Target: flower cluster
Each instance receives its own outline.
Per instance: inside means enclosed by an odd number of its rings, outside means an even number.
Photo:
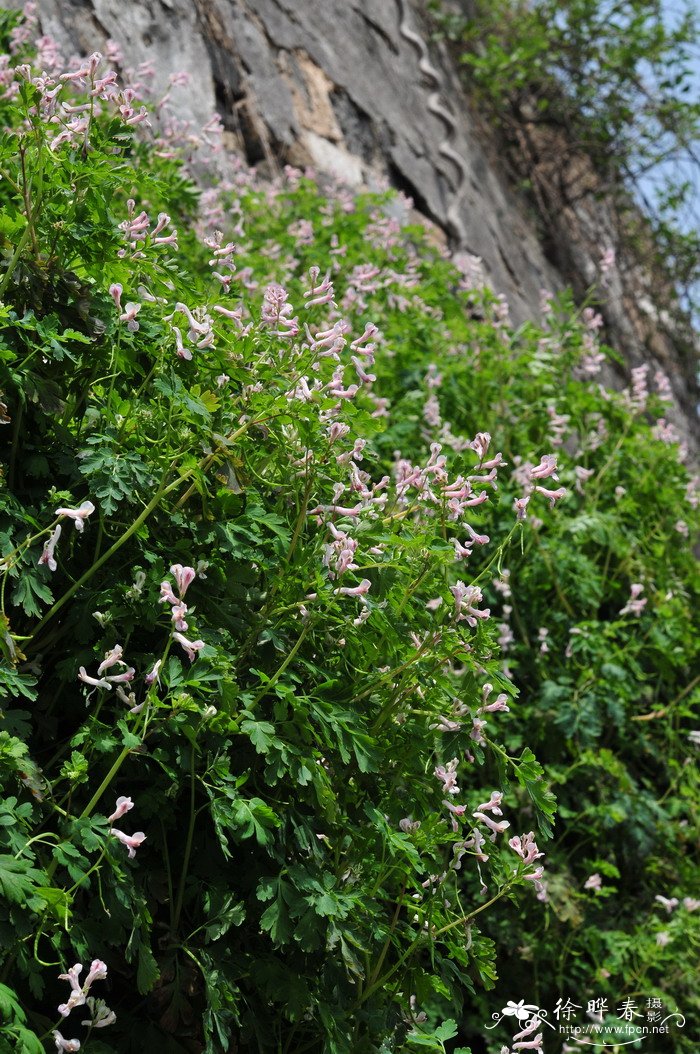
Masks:
[[[117,644],[105,654],[104,658],[98,667],[96,677],[87,674],[85,667],[79,667],[79,678],[82,682],[91,686],[110,690],[114,687],[130,682],[134,678],[135,670],[122,659],[123,651],[122,645]],[[115,666],[124,668],[115,673],[106,672],[112,670]]]
[[[147,837],[144,832],[139,831],[129,836],[117,828],[110,827],[110,833],[118,839],[128,850],[128,855],[130,859],[135,857],[136,851]],[[108,819],[110,824],[119,819],[135,806],[131,798],[122,796],[117,799],[115,809]]]
[[[94,504],[87,499],[76,509],[62,507],[56,510],[56,514],[60,519],[67,518],[73,521],[76,531],[83,533],[85,521],[95,510]],[[41,565],[47,565],[52,572],[56,571],[57,565],[55,554],[55,549],[62,532],[62,526],[59,522],[49,534],[38,562]]]
[[[170,604],[173,627],[172,637],[183,648],[191,662],[206,644],[201,640],[191,641],[183,635],[189,627],[186,618],[188,608],[184,601],[185,593],[196,576],[195,568],[176,564],[170,567],[170,573],[174,576],[178,593],[174,592],[171,583],[165,581],[161,583],[161,602]],[[152,680],[157,676],[157,669],[153,675]]]

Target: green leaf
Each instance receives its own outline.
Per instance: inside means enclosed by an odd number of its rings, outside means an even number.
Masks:
[[[0,855],[0,895],[11,903],[22,904],[35,893],[37,886],[44,886],[48,884],[46,876],[43,872],[35,868],[27,861],[21,858],[17,859],[8,855]]]

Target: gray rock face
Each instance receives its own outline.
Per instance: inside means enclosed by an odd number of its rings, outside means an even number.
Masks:
[[[416,0],[38,0],[43,31],[56,37],[67,53],[101,50],[109,38],[119,43],[132,66],[152,61],[158,85],[165,89],[170,74],[183,69],[191,75],[191,84],[177,95],[178,112],[199,127],[218,109],[233,148],[273,170],[285,163],[311,166],[355,186],[388,181],[414,199],[415,208],[449,239],[450,244],[481,258],[492,286],[507,297],[515,322],[538,316],[540,289],[557,289],[572,282],[581,291],[593,279],[601,249],[616,243],[615,223],[605,203],[563,207],[548,218],[549,260],[534,222],[516,190],[503,178],[495,142],[471,110],[449,56],[427,41],[427,27]],[[698,431],[693,363],[679,354],[673,336],[663,333],[663,315],[655,309],[644,278],[620,266],[610,277],[608,299],[603,311],[610,337],[633,366],[645,361],[662,366],[671,377],[677,399],[675,419],[694,446]],[[556,155],[546,160],[556,170]]]
[[[184,69],[191,74],[191,85],[177,97],[181,114],[201,126],[218,107],[226,127],[251,162],[307,164],[356,185],[386,178],[414,199],[416,208],[472,253],[482,258],[493,285],[508,297],[515,320],[531,317],[542,287],[561,287],[562,280],[545,258],[535,234],[513,196],[488,161],[455,77],[440,75],[444,82],[437,86],[421,68],[421,52],[399,29],[422,34],[415,11],[389,0],[39,0],[42,28],[57,38],[67,52],[98,50],[110,37],[120,44],[132,65],[151,60],[163,89],[170,73]],[[445,112],[453,111],[454,129],[430,107],[431,94],[439,94]],[[439,150],[447,139],[458,161],[443,156]],[[437,56],[433,65],[450,67]]]

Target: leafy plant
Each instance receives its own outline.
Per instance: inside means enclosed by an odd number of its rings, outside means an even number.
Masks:
[[[669,940],[693,926],[691,809],[697,788],[686,758],[697,646],[691,623],[698,576],[686,538],[697,528],[696,496],[678,444],[641,372],[631,393],[614,394],[591,383],[602,357],[594,311],[552,301],[545,327],[510,327],[504,302],[485,287],[472,260],[468,276],[388,215],[386,195],[326,192],[292,168],[272,184],[222,154],[216,121],[195,133],[158,121],[166,103],[120,81],[98,56],[68,67],[46,39],[33,58],[31,8],[24,23],[8,18],[0,195],[20,237],[5,252],[0,350],[3,427],[0,540],[2,584],[0,901],[2,1047],[99,1051],[374,1051],[445,1050],[457,1034],[479,1035],[504,952],[516,977],[524,940],[566,980],[605,968],[612,986],[646,975],[660,992],[673,956],[673,996],[693,1000],[691,959],[641,934],[633,950],[598,914],[598,894],[581,889],[593,868],[608,880],[605,903],[623,920],[661,891],[676,898]]]

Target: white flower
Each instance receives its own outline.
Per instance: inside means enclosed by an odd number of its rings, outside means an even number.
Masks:
[[[82,503],[78,509],[60,508],[55,511],[56,516],[67,517],[73,520],[77,531],[82,532],[84,528],[84,522],[95,510],[93,503],[88,500]]]

